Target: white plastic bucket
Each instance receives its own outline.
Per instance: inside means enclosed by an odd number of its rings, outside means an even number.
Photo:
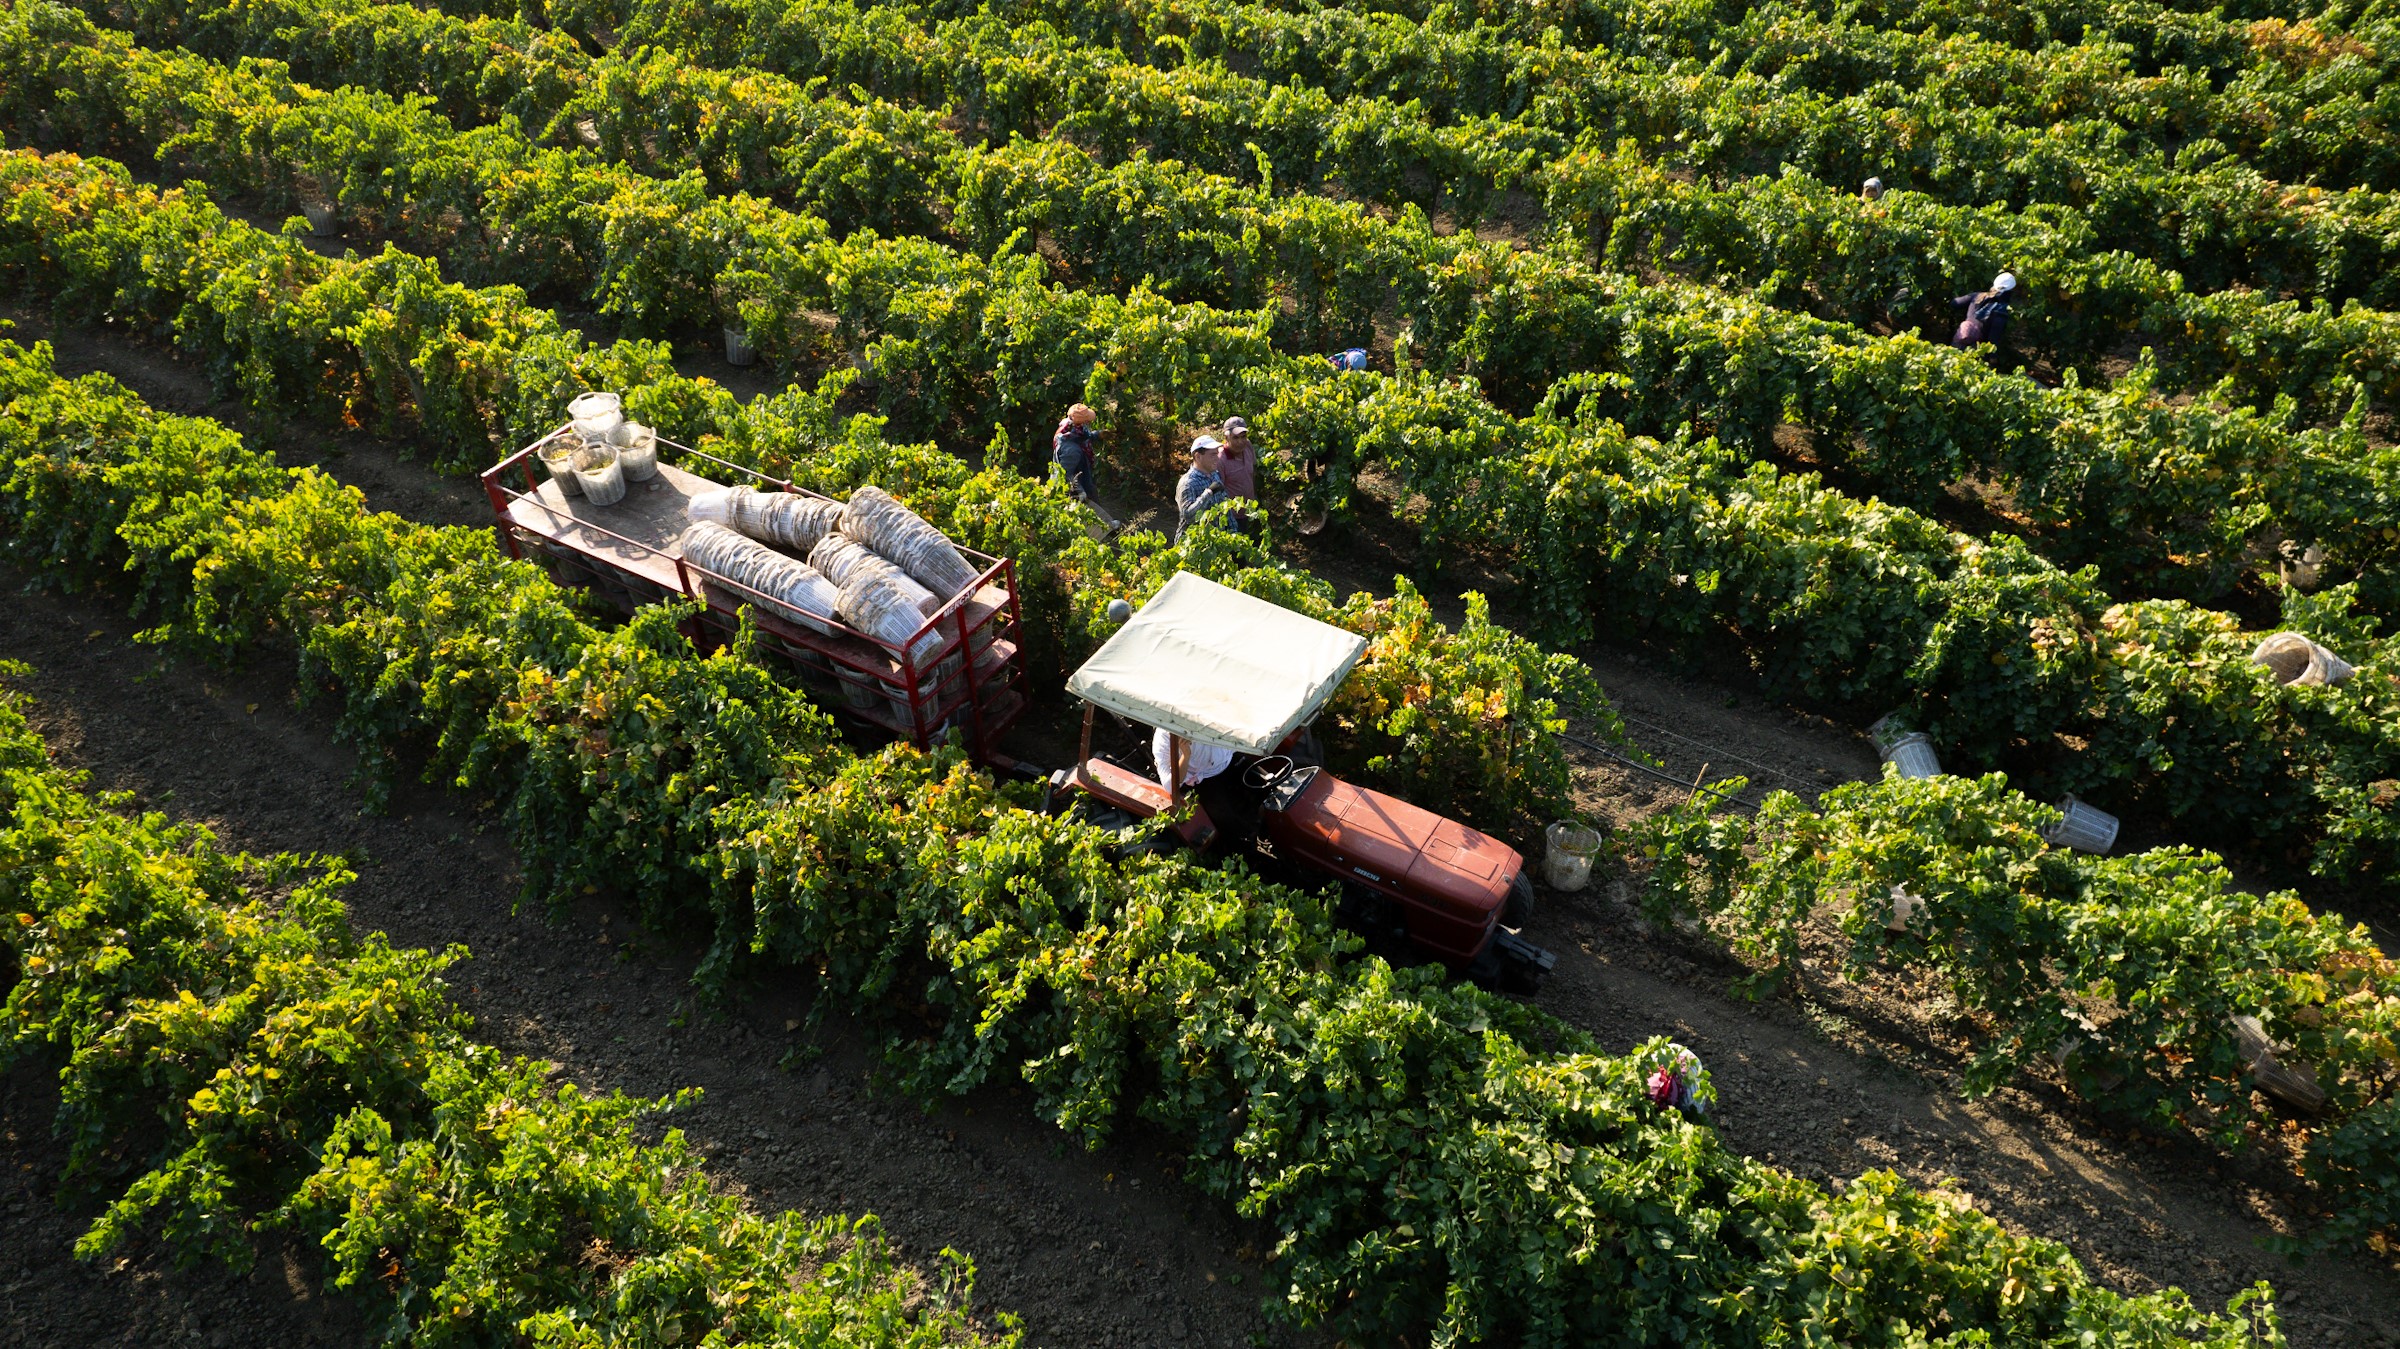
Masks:
[[[614,447],[605,443],[593,444],[587,442],[574,456],[575,467],[574,472],[586,497],[596,506],[615,505],[623,499],[626,489],[621,463]]]
[[[569,495],[580,495],[582,488],[573,467],[573,457],[580,443],[570,437],[562,437],[545,443],[539,451],[541,460],[562,492]]]
[[[1903,737],[1917,733],[1903,721],[1904,713],[1894,712],[1880,718],[1869,726],[1868,733],[1879,754],[1888,756],[1887,752],[1892,745]]]
[[[336,206],[329,202],[303,202],[302,211],[308,222],[312,235],[318,237],[331,237],[338,232],[338,214]]]
[[[568,414],[576,433],[588,441],[606,441],[623,420],[621,401],[617,394],[610,392],[589,392],[573,398],[568,407]]]
[[[2052,845],[2105,856],[2111,851],[2118,836],[2121,822],[2115,817],[2070,796],[2060,805],[2064,817],[2044,835]]]
[[[1562,892],[1581,890],[1589,881],[1593,859],[1600,845],[1601,837],[1596,829],[1567,821],[1561,821],[1548,826],[1545,832],[1544,882],[1551,889]]]
[[[620,464],[627,482],[645,481],[655,476],[658,462],[656,438],[652,428],[628,420],[620,423],[611,437],[618,450]]]
[[[1941,768],[1929,738],[1921,732],[1912,731],[1899,736],[1883,752],[1883,761],[1895,765],[1900,776],[1907,778],[1928,778],[1940,775]]]
[[[2250,662],[2269,668],[2279,685],[2331,686],[2340,684],[2355,674],[2355,667],[2316,642],[2296,632],[2283,632],[2266,637],[2251,653]]]
[[[757,350],[747,337],[746,329],[727,326],[723,330],[726,361],[730,364],[739,367],[746,367],[755,363]]]

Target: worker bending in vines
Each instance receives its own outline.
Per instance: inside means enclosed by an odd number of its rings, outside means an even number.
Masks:
[[[1096,460],[1096,411],[1087,405],[1078,402],[1070,407],[1054,433],[1053,462],[1060,467],[1073,494],[1080,501],[1091,502],[1096,494],[1094,471]]]
[[[1995,278],[1990,289],[1954,297],[1952,307],[1965,312],[1953,335],[1952,345],[1964,351],[1982,343],[1989,343],[1997,350],[2004,349],[2004,339],[2010,317],[2010,303],[2017,285],[2014,274],[2003,271]]]

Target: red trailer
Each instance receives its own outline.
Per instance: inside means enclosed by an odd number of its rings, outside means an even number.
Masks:
[[[1012,561],[962,549],[961,553],[980,573],[899,646],[888,645],[825,614],[817,627],[793,621],[768,597],[685,559],[679,546],[692,496],[722,487],[739,486],[825,497],[660,437],[657,473],[646,481],[628,482],[623,500],[603,507],[559,487],[539,457],[544,446],[576,434],[564,424],[480,475],[509,552],[544,563],[562,583],[582,585],[627,611],[664,599],[689,597],[706,605],[689,631],[706,648],[732,640],[745,605],[766,649],[787,662],[800,681],[836,711],[925,747],[955,727],[978,759],[1009,765],[997,742],[1027,707],[1021,651],[1021,619]]]

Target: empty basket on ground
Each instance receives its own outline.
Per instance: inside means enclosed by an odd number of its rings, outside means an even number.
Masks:
[[[2273,673],[2279,685],[2327,686],[2340,684],[2355,674],[2355,667],[2314,641],[2296,632],[2284,632],[2269,636],[2256,647],[2250,657],[2252,663],[2264,666]]]
[[[2229,1018],[2239,1050],[2259,1088],[2295,1107],[2312,1112],[2322,1108],[2326,1094],[2310,1070],[2281,1064],[2273,1045],[2258,1018],[2246,1014]]]
[[[891,562],[941,600],[948,601],[969,585],[978,575],[950,540],[879,487],[868,485],[857,488],[841,513],[839,532]]]
[[[802,496],[791,492],[763,492],[744,485],[695,494],[686,509],[693,522],[706,521],[724,526],[737,533],[804,558],[833,531],[841,513],[841,506],[827,499]]]
[[[2068,1076],[2072,1085],[2088,1095],[2093,1092],[2111,1092],[2123,1085],[2125,1078],[2118,1053],[2091,1019],[2077,1011],[2068,1011],[2067,1016],[2071,1029],[2057,1041],[2051,1053],[2052,1063]]]
[[[1927,778],[1940,775],[1941,769],[1929,736],[1898,723],[1892,716],[1885,716],[1868,729],[1883,761],[1896,766],[1900,776],[1910,778]]]
[[[2121,822],[2115,817],[2071,796],[2061,803],[2062,819],[2045,832],[2045,838],[2054,846],[2103,855],[2110,853],[2118,836]]]
[[[713,522],[691,524],[680,539],[684,558],[749,590],[783,617],[819,632],[831,632],[825,620],[840,613],[841,593],[810,566]]]
[[[1596,829],[1572,822],[1562,821],[1550,825],[1545,832],[1544,882],[1549,888],[1563,892],[1579,891],[1588,883],[1594,856],[1600,846],[1601,836]]]
[[[2304,591],[2312,589],[2320,582],[2326,551],[2321,543],[2310,543],[2303,550],[2287,542],[2282,546],[2279,567],[2281,577],[2286,583]]]

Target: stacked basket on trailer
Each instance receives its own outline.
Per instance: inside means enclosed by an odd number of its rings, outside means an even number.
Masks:
[[[746,608],[765,648],[783,658],[842,711],[924,745],[957,727],[979,758],[996,759],[995,742],[1025,707],[1013,566],[1008,560],[965,551],[879,486],[862,486],[843,503],[633,428],[656,465],[642,480],[627,472],[621,494],[579,492],[575,466],[605,456],[609,441],[625,434],[579,416],[482,475],[511,552],[536,558],[626,609],[672,597],[701,600],[692,635],[708,644],[732,640]]]

